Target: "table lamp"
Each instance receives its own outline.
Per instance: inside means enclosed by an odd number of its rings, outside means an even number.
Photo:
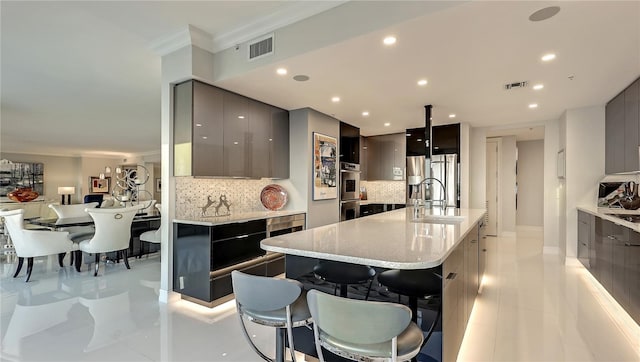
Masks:
[[[65,195],[67,195],[67,204],[71,205],[71,195],[76,193],[75,192],[75,187],[71,186],[68,186],[64,187],[58,187],[58,194],[61,195],[61,204],[65,206]]]

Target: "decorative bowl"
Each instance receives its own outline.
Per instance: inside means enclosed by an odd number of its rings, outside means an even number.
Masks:
[[[32,188],[26,187],[20,187],[22,188],[17,188],[7,194],[8,198],[14,201],[21,202],[28,202],[34,200],[39,196],[38,192],[32,190]]]
[[[288,196],[286,190],[282,186],[275,184],[269,184],[263,188],[260,194],[260,199],[263,206],[269,210],[274,211],[280,210],[286,203]]]

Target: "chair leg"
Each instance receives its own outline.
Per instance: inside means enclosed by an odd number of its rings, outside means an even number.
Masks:
[[[285,349],[286,329],[282,328],[277,328],[276,331],[276,340],[275,361],[278,362],[284,362]]]
[[[33,267],[33,263],[34,263],[33,257],[29,257],[28,259],[27,257],[27,276],[25,282],[29,282],[31,275]]]
[[[128,260],[128,249],[124,249],[123,251],[122,249],[123,259],[124,263],[127,269],[131,269],[130,268]]]
[[[64,263],[63,262],[64,258],[66,255],[66,253],[59,253],[58,255],[58,259],[59,265],[61,268],[64,267]]]
[[[13,276],[13,278],[16,278],[21,270],[22,266],[23,266],[24,258],[22,257],[18,257],[18,263],[16,267],[16,270]]]
[[[70,253],[70,266],[73,266],[74,264],[74,258],[75,252],[73,251],[71,252]]]
[[[98,274],[99,267],[100,253],[95,253],[95,267],[94,276],[95,278]]]
[[[75,268],[77,272],[79,272],[81,271],[82,259],[82,252],[81,250],[77,250],[73,253],[75,253],[74,264],[75,262]]]
[[[365,297],[365,301],[367,301],[370,294],[370,293],[372,286],[373,280],[372,278],[367,289],[367,291]]]

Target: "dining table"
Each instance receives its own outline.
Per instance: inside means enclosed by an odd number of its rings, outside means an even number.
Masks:
[[[142,243],[138,237],[146,231],[158,229],[160,227],[161,219],[159,212],[136,214],[131,225],[131,235],[128,255],[139,258],[144,255],[157,251],[160,247],[154,244]],[[68,228],[82,226],[90,226],[94,224],[93,220],[88,214],[87,216],[67,218],[38,218],[26,220],[27,223],[52,230],[61,230]],[[108,253],[106,257],[117,261],[116,253]],[[84,235],[90,235],[90,233],[84,233]]]

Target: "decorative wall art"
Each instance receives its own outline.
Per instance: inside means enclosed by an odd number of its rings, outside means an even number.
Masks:
[[[44,195],[44,179],[43,175],[44,171],[44,163],[28,163],[12,162],[4,159],[0,161],[0,197],[4,197],[16,189],[21,188],[30,188],[40,195]]]
[[[337,167],[336,163],[337,157],[337,142],[336,138],[314,132],[313,137],[313,200],[321,200],[337,198]]]
[[[89,190],[90,193],[97,193],[108,194],[110,189],[110,185],[111,179],[110,177],[104,177],[106,178],[102,179],[99,177],[90,177]]]

